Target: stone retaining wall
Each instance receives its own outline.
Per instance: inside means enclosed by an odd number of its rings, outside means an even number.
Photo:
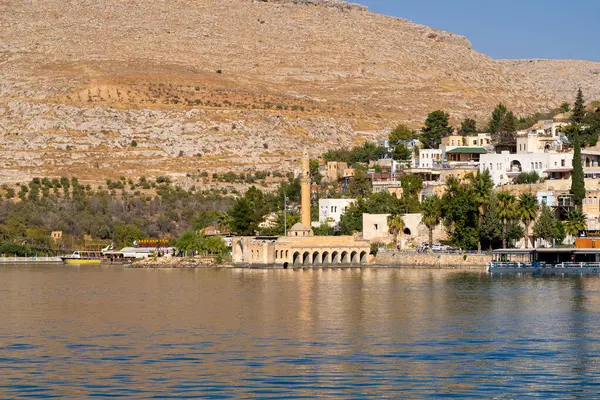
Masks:
[[[380,251],[377,255],[375,262],[377,265],[410,268],[429,268],[452,269],[477,269],[484,270],[492,259],[491,255],[463,254],[448,254],[438,253],[428,254],[412,253]]]

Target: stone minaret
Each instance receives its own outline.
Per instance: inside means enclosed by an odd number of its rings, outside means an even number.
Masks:
[[[310,193],[311,189],[310,166],[310,161],[308,153],[305,149],[304,151],[302,161],[301,193],[301,222],[306,228],[311,228],[311,210],[310,203],[311,199]]]

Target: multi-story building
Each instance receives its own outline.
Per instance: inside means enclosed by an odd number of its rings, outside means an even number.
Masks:
[[[551,174],[564,174],[572,170],[573,153],[524,153],[512,154],[505,150],[500,154],[481,154],[479,168],[481,172],[488,170],[495,185],[500,185],[509,183],[522,172],[536,172],[540,177],[555,176]]]
[[[348,164],[345,162],[327,162],[326,169],[327,178],[333,182],[337,181],[343,177],[346,169],[348,169]]]
[[[420,149],[419,151],[417,168],[431,168],[438,167],[442,165],[442,149]]]
[[[342,215],[350,205],[357,201],[354,199],[319,199],[319,221],[317,225],[328,223],[331,226],[335,226],[339,224]]]

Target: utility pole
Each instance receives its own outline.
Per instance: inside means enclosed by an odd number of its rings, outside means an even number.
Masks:
[[[284,215],[284,236],[288,237],[287,236],[287,208],[286,203],[287,197],[285,191],[284,194],[284,211],[283,209]]]

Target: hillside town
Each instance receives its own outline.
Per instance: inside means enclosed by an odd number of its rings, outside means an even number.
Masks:
[[[236,263],[265,266],[348,264],[370,263],[380,251],[480,253],[499,248],[525,248],[570,246],[582,230],[600,230],[600,150],[596,146],[600,125],[600,107],[594,102],[586,102],[580,89],[574,102],[547,113],[519,119],[502,103],[497,106],[486,123],[466,118],[456,127],[450,126],[450,115],[441,109],[431,112],[420,130],[401,125],[389,130],[382,140],[328,151],[316,159],[305,150],[294,174],[271,171],[244,175],[203,173],[202,177],[229,182],[242,178],[250,187],[244,192],[192,187],[185,190],[167,177],[106,180],[106,187],[84,185],[75,177],[36,177],[27,184],[1,185],[0,233],[3,239],[0,254],[17,255],[64,252],[71,249],[116,247],[110,254],[114,259],[151,257],[156,253],[163,255],[202,255]],[[136,250],[135,242],[159,239],[165,248]],[[325,251],[315,251],[315,246],[332,245]]]
[[[466,131],[465,124],[457,129],[449,127],[447,114],[436,127],[428,126],[421,131],[413,131],[402,125],[391,132],[388,139],[377,143],[376,156],[367,163],[340,161],[349,155],[342,152],[329,152],[319,164],[317,175],[323,177],[323,182],[313,183],[313,193],[318,192],[318,216],[305,229],[313,228],[322,234],[349,234],[360,231],[362,238],[380,247],[392,244],[399,250],[426,249],[481,250],[482,241],[486,241],[488,249],[509,245],[519,248],[546,247],[572,244],[579,231],[600,229],[599,185],[600,173],[600,151],[594,147],[597,137],[600,108],[585,108],[581,90],[571,111],[567,103],[551,118],[537,120],[526,129],[514,129],[514,121],[508,121],[509,129],[503,127],[506,118],[515,119],[501,103],[495,111],[489,126],[491,132]],[[449,217],[452,199],[461,185],[470,187],[470,195],[482,198],[473,203],[475,214],[479,208],[481,220],[465,224],[462,216]],[[425,145],[427,129],[440,129],[448,133],[431,146]],[[574,189],[575,173],[574,156],[581,160],[583,192]],[[380,202],[389,204],[369,207],[363,204],[378,195],[383,195]],[[348,229],[349,214],[357,214],[361,221]],[[490,220],[490,230],[503,228],[495,233],[483,232],[485,219]],[[390,197],[400,201],[401,212],[390,204]],[[477,230],[471,238],[461,237],[470,228]],[[578,140],[584,141],[588,148],[579,148]],[[334,187],[333,193],[322,190],[329,185]],[[494,120],[498,115],[498,122],[494,130]],[[366,150],[356,147],[354,153]],[[467,121],[467,125],[474,125],[475,121]],[[379,208],[387,212],[370,211]],[[272,226],[268,221],[260,226]]]

